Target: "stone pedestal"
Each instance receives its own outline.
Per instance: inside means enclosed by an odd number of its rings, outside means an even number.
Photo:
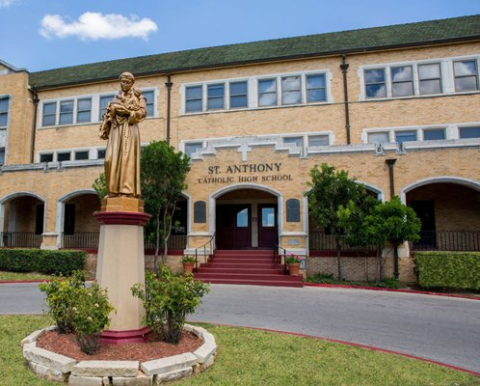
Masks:
[[[145,313],[141,300],[132,295],[131,288],[135,283],[145,283],[143,228],[151,216],[143,212],[143,201],[133,198],[121,197],[117,198],[108,198],[102,201],[102,211],[94,214],[97,221],[101,224],[96,277],[100,287],[107,289],[109,299],[116,309],[116,313],[112,312],[110,328],[102,333],[102,341],[114,344],[137,342],[143,341],[143,336],[150,331],[141,323]]]

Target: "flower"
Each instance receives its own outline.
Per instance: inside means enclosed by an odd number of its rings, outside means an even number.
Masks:
[[[292,254],[291,254],[285,257],[285,263],[288,264],[299,264],[303,259],[299,256]]]
[[[99,304],[97,303],[95,303],[95,307],[98,308],[99,306]]]
[[[89,292],[88,295],[88,296],[92,297],[93,295],[93,294]]]
[[[88,316],[87,319],[88,321],[92,321],[92,317]]]

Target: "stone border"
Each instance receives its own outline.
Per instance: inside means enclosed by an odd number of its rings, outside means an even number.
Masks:
[[[213,365],[216,357],[216,343],[213,335],[203,328],[185,324],[183,329],[194,334],[204,342],[196,351],[145,362],[133,361],[80,361],[42,349],[36,346],[36,341],[44,332],[54,330],[55,326],[35,331],[22,340],[23,355],[27,366],[38,376],[49,381],[68,382],[68,386],[149,386],[160,385],[170,381],[176,380],[196,374]]]

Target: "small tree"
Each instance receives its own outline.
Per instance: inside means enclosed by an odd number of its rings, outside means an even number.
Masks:
[[[386,202],[379,207],[379,216],[383,217],[385,223],[383,230],[386,236],[387,240],[392,246],[394,250],[394,274],[395,278],[399,278],[398,253],[398,247],[407,241],[413,242],[420,239],[421,222],[412,208],[408,207],[402,203],[399,197],[395,196],[388,202]]]
[[[349,207],[352,208],[358,205],[366,196],[365,188],[361,184],[357,184],[354,179],[349,178],[348,172],[343,170],[337,171],[326,163],[322,163],[320,170],[316,164],[310,172],[311,180],[308,184],[311,189],[304,194],[308,197],[310,213],[315,221],[329,230],[335,239],[337,257],[338,279],[343,280],[342,264],[341,255],[342,244],[347,238],[347,228],[339,210]]]
[[[146,212],[152,214],[152,218],[146,229],[146,233],[149,240],[153,241],[155,245],[154,264],[155,271],[160,274],[159,265],[159,253],[161,247],[163,249],[162,256],[162,262],[165,266],[168,250],[168,240],[171,233],[173,222],[173,218],[177,203],[182,191],[187,188],[185,182],[186,176],[190,168],[189,157],[181,152],[177,152],[164,141],[155,141],[143,148],[141,158],[141,172],[142,196],[145,202],[145,206]]]
[[[92,183],[92,187],[96,192],[101,202],[107,195],[108,193],[106,182],[105,174],[102,172],[95,180],[93,184]]]

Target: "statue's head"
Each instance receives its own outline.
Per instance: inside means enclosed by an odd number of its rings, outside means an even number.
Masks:
[[[120,82],[122,91],[126,92],[129,91],[135,82],[135,79],[133,74],[129,72],[123,72],[119,77]]]

